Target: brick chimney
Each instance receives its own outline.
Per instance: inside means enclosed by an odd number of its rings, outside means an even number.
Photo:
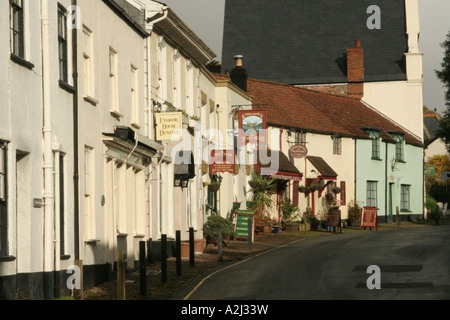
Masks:
[[[360,40],[355,40],[355,47],[347,49],[347,69],[348,91],[348,97],[351,98],[361,100],[364,94],[364,53]]]
[[[235,67],[231,70],[230,75],[231,80],[233,84],[234,84],[240,88],[244,91],[247,92],[247,82],[248,76],[247,71],[243,66],[243,56],[241,55],[236,55],[235,57],[234,55],[235,63]]]

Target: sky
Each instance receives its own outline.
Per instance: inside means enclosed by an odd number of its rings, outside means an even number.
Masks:
[[[445,93],[446,89],[441,81],[436,77],[435,70],[441,68],[441,63],[444,56],[444,50],[440,44],[445,40],[446,36],[450,31],[450,0],[419,0],[419,15],[421,32],[420,36],[419,49],[424,53],[423,60],[423,75],[424,79],[423,88],[423,104],[432,110],[435,109],[441,114],[446,110],[445,101]],[[225,0],[160,0],[175,12],[203,42],[215,52],[216,56],[215,60],[221,61]]]

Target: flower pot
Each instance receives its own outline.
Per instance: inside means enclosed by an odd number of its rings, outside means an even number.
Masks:
[[[197,255],[203,254],[204,250],[206,246],[206,239],[195,239],[194,242],[194,254]],[[190,256],[190,245],[189,241],[181,241],[181,258],[189,258]]]
[[[273,226],[272,229],[272,233],[273,233],[275,234],[280,232],[281,230],[280,226]]]
[[[209,184],[208,186],[208,190],[212,191],[213,192],[217,192],[220,188],[220,184]]]

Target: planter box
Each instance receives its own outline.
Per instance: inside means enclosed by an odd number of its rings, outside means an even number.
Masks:
[[[199,255],[203,254],[205,246],[206,246],[206,239],[195,239],[194,242],[194,253],[195,255]],[[190,250],[189,241],[181,241],[181,258],[189,258],[190,254]]]
[[[299,224],[299,231],[305,232],[305,224],[301,223],[303,224]],[[306,231],[310,231],[311,229],[311,225],[310,223],[306,223]]]

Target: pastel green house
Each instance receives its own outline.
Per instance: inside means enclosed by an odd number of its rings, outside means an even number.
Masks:
[[[389,131],[376,128],[363,128],[369,138],[355,140],[356,147],[355,158],[355,199],[362,206],[372,206],[377,207],[378,220],[382,222],[389,222],[396,221],[396,213],[398,208],[401,220],[406,220],[411,215],[422,217],[424,213],[423,162],[423,148],[417,140],[411,137],[406,137],[404,132]]]

